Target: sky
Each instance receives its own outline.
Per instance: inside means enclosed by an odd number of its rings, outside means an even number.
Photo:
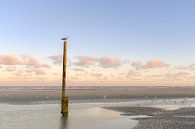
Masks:
[[[191,0],[146,0],[67,0],[0,0],[0,86],[57,86],[61,85],[62,75],[62,61],[63,43],[60,39],[68,36],[68,61],[67,76],[69,86],[195,86],[195,35],[195,19],[194,15],[195,11],[195,1]]]

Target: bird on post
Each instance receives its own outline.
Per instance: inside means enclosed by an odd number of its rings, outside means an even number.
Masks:
[[[65,38],[61,38],[61,40],[67,40],[69,38],[67,37]]]

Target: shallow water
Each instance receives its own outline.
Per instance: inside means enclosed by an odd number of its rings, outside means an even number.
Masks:
[[[0,129],[109,129],[107,128],[114,129],[130,129],[136,126],[138,122],[134,120],[130,120],[127,116],[122,116],[117,112],[112,111],[101,108],[99,108],[100,104],[92,104],[88,103],[86,104],[71,104],[70,107],[70,111],[69,116],[67,119],[61,116],[60,111],[60,105],[58,104],[50,104],[28,105],[16,105],[4,104],[0,104]]]
[[[86,103],[71,103],[69,107],[70,110],[68,119],[66,119],[60,115],[60,104],[56,102],[41,101],[40,103],[24,104],[16,105],[18,104],[6,104],[0,103],[0,129],[131,129],[137,125],[138,121],[132,120],[129,118],[147,117],[145,116],[121,116],[120,113],[105,109],[99,107],[108,107],[115,106],[113,107],[122,106],[143,106],[158,107],[168,109],[172,109],[184,107],[194,107],[195,103],[195,99],[189,99],[184,104],[182,99],[171,100],[173,101],[158,100],[152,101],[154,100],[142,100],[138,101],[120,102],[114,103],[110,102],[104,103],[94,103],[90,102]]]

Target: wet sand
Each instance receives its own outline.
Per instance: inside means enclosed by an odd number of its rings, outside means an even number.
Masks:
[[[128,117],[122,116],[121,116],[119,112],[108,110],[101,108],[99,108],[105,104],[103,103],[71,103],[69,106],[69,115],[66,119],[66,117],[62,117],[60,113],[60,104],[52,104],[44,103],[40,104],[32,104],[34,105],[28,104],[21,105],[13,104],[8,104],[0,103],[0,129],[131,129],[135,127],[137,125],[138,121],[134,120],[130,120]]]
[[[142,115],[153,116],[151,117],[142,117],[134,118],[134,120],[139,120],[139,121],[138,125],[134,128],[132,129],[195,129],[195,108],[183,108],[175,110],[168,111],[163,109],[148,107],[110,107],[105,109],[109,109],[112,110],[117,111],[125,113],[121,115],[130,115],[128,116],[135,115]]]
[[[147,107],[153,104],[163,103],[167,104],[168,103],[172,103],[176,104],[174,98],[183,98],[177,102],[180,104],[184,104],[185,100],[186,99],[195,97],[195,87],[124,87],[116,87],[112,88],[108,87],[99,87],[101,88],[81,89],[71,89],[67,90],[67,94],[72,102],[75,101],[79,103],[86,102],[86,106],[87,105],[94,101],[98,102],[102,102],[103,105],[110,105],[110,102],[113,102],[114,99],[121,107],[107,106],[107,109],[122,112],[122,115],[128,116],[139,115],[143,115],[152,116],[146,118],[142,117],[138,118],[132,118],[139,121],[138,125],[133,129],[195,129],[195,108],[183,108],[176,110],[168,111],[163,109]],[[59,104],[60,100],[61,92],[60,87],[56,88],[46,88],[40,89],[32,88],[24,89],[0,88],[0,102],[11,103],[16,105],[20,104],[24,106],[30,102],[35,102],[36,105],[38,100],[39,101],[46,103],[51,102],[53,100]],[[126,103],[120,103],[126,100],[132,104],[133,102],[133,106],[128,106],[124,107]],[[139,99],[140,102],[136,102],[136,99]],[[158,101],[157,99],[163,99]]]
[[[108,87],[99,87],[101,88],[81,89],[68,89],[67,92],[68,97],[69,96],[70,100],[76,100],[80,101],[85,100],[89,100],[94,101],[92,100],[104,101],[104,97],[109,100],[116,99],[145,99],[146,97],[151,100],[155,96],[158,98],[178,98],[191,97],[195,97],[195,87],[121,87],[116,87],[112,88]],[[53,100],[60,100],[61,94],[61,93],[60,87],[52,88],[52,89],[47,88],[43,89],[18,89],[20,90],[14,89],[0,89],[0,102],[17,101],[32,101]]]

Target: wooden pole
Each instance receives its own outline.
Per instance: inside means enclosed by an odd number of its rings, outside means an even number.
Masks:
[[[63,68],[62,83],[62,92],[61,96],[62,94],[61,99],[61,114],[64,116],[68,116],[68,98],[65,94],[66,90],[66,73],[67,59],[67,38],[63,38],[62,40],[64,40],[64,44],[63,59]]]

